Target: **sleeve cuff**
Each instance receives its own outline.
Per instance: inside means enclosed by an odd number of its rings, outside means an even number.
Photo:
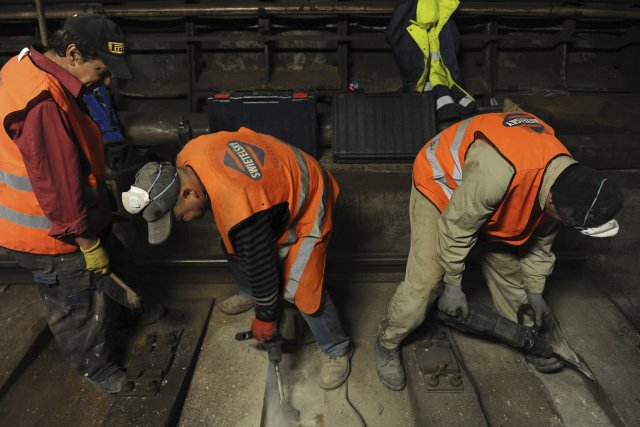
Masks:
[[[274,307],[263,307],[256,305],[255,310],[255,317],[259,320],[266,322],[270,322],[277,321],[280,316],[279,303]]]
[[[444,283],[455,286],[461,286],[462,280],[462,274],[453,274],[445,273],[444,277],[443,279]]]
[[[87,223],[86,218],[83,217],[71,223],[52,223],[52,227],[49,234],[52,237],[60,239],[78,236],[82,235],[88,231],[88,227]]]

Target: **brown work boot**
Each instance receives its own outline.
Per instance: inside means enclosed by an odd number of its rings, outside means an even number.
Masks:
[[[247,311],[254,307],[254,298],[241,294],[237,294],[227,299],[220,304],[220,310],[224,313],[228,315],[234,315],[242,313]]]
[[[350,359],[353,353],[353,349],[350,347],[346,354],[342,356],[330,356],[324,353],[322,355],[322,365],[320,375],[320,387],[326,390],[332,390],[341,386],[346,380],[350,372]]]

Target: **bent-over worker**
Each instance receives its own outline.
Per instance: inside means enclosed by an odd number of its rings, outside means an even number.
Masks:
[[[398,349],[404,338],[423,322],[430,306],[436,299],[436,291],[443,282],[443,291],[438,301],[439,309],[452,316],[467,316],[469,307],[461,285],[467,256],[479,238],[488,241],[481,263],[482,272],[491,293],[495,310],[509,320],[516,321],[518,308],[527,301],[535,311],[536,320],[539,326],[550,310],[542,296],[546,280],[553,270],[555,259],[551,246],[561,225],[565,224],[588,236],[607,237],[617,234],[618,225],[614,217],[622,206],[622,196],[618,188],[601,173],[577,163],[555,135],[552,128],[537,117],[527,113],[493,113],[475,116],[460,122],[436,135],[418,154],[413,167],[413,186],[410,198],[411,243],[405,277],[396,290],[380,325],[375,350],[377,372],[382,383],[392,390],[401,390],[405,384],[405,375]],[[552,372],[561,368],[563,363],[555,357],[545,358],[528,354],[524,357],[541,372]]]
[[[148,221],[149,243],[156,244],[164,242],[169,236],[173,220],[188,222],[211,210],[233,273],[241,290],[255,300],[255,317],[252,324],[253,337],[264,342],[273,340],[284,301],[295,304],[311,329],[324,356],[320,376],[320,386],[325,389],[336,389],[345,381],[350,371],[349,359],[351,355],[350,341],[343,330],[335,305],[324,286],[324,273],[327,248],[332,231],[333,212],[339,189],[333,177],[314,159],[297,148],[284,143],[271,136],[241,128],[236,132],[219,132],[198,137],[187,143],[177,156],[177,168],[168,163],[149,162],[137,173],[134,186],[122,195],[124,207],[131,213],[140,213]]]

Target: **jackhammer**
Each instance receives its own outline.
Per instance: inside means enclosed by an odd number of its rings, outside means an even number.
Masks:
[[[514,347],[522,349],[529,353],[543,357],[551,357],[553,354],[553,348],[540,339],[538,332],[534,327],[527,327],[521,324],[509,320],[497,314],[487,307],[481,304],[475,303],[469,303],[469,314],[465,319],[460,316],[455,317],[438,310],[435,314],[435,318],[445,325],[452,327],[463,332],[486,334]]]
[[[298,425],[299,417],[299,411],[292,406],[285,398],[280,369],[280,363],[282,359],[282,347],[287,343],[280,336],[276,336],[273,340],[263,343],[267,352],[269,361],[262,413],[261,427],[286,427]],[[236,334],[235,338],[240,341],[252,339],[254,334],[250,331],[247,331]]]
[[[463,332],[489,335],[511,346],[522,349],[527,353],[546,358],[554,356],[560,359],[570,366],[576,369],[591,381],[595,381],[595,377],[586,363],[571,347],[564,336],[557,320],[553,314],[549,315],[545,320],[542,328],[523,326],[524,315],[535,316],[531,308],[528,304],[521,305],[518,310],[518,323],[509,320],[499,315],[484,305],[475,303],[469,303],[469,314],[465,319],[460,316],[454,317],[440,311],[436,311],[435,318],[444,324]]]

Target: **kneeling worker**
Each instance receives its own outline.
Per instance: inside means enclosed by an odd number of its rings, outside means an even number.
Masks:
[[[565,224],[588,236],[607,237],[617,234],[618,225],[614,217],[622,206],[622,196],[618,188],[598,171],[578,164],[555,136],[553,129],[535,116],[525,113],[492,113],[469,118],[443,131],[427,143],[415,159],[410,204],[411,242],[405,278],[399,285],[388,306],[386,316],[381,323],[375,348],[377,371],[382,383],[394,390],[403,389],[405,376],[399,353],[399,346],[404,338],[423,322],[440,283],[444,281],[443,292],[438,301],[438,308],[449,315],[467,317],[469,309],[461,284],[466,258],[479,237],[487,242],[481,265],[496,311],[505,318],[516,322],[518,308],[527,301],[535,311],[537,325],[541,326],[550,309],[542,297],[546,279],[552,272],[555,261],[551,246],[561,224]],[[526,355],[527,361],[543,372],[552,372],[564,366],[559,359]]]
[[[345,381],[350,371],[350,341],[343,330],[335,305],[323,285],[326,252],[332,230],[332,215],[339,189],[332,176],[319,165],[317,161],[301,151],[270,136],[242,128],[235,132],[220,132],[201,136],[188,142],[177,157],[177,168],[168,163],[149,162],[137,173],[135,183],[122,197],[125,208],[132,213],[140,212],[148,222],[149,242],[157,245],[168,238],[173,220],[188,222],[203,215],[211,208],[233,273],[241,288],[255,299],[255,318],[252,324],[253,337],[261,341],[271,341],[274,336],[284,300],[295,304],[308,324],[324,354],[320,384],[323,389],[335,389]]]

